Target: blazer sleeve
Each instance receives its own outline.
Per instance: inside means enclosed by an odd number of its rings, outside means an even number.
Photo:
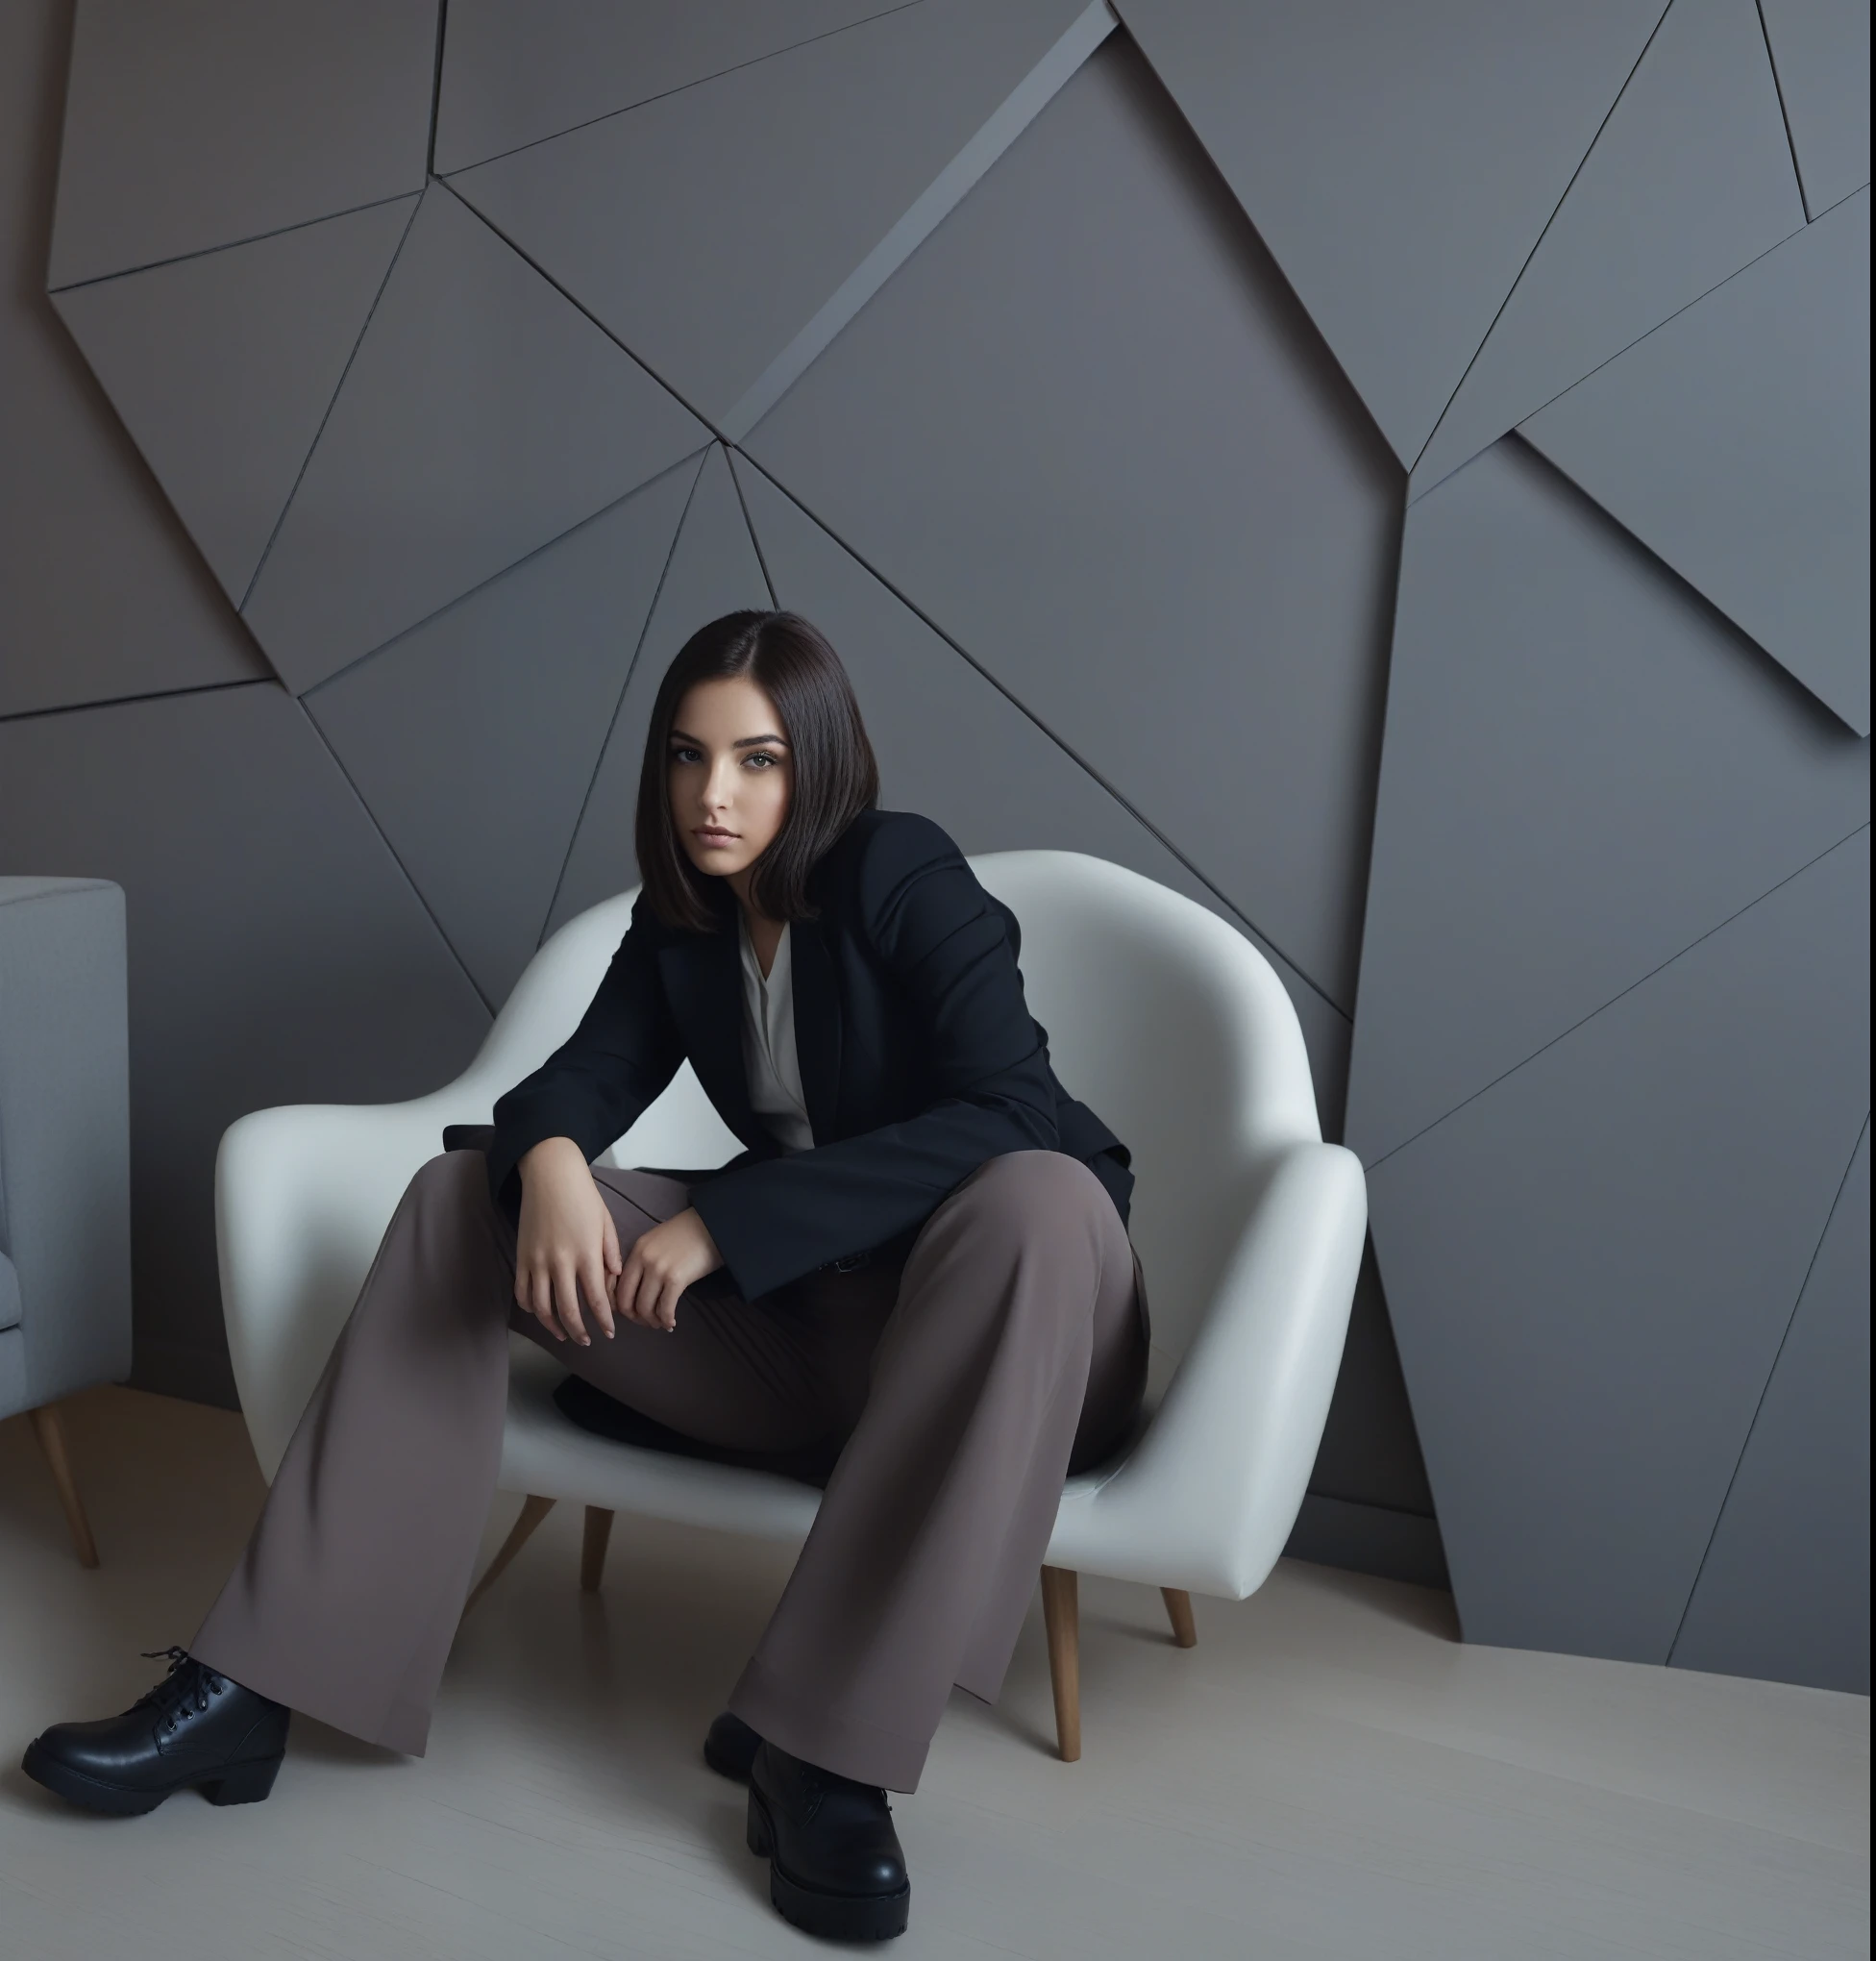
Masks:
[[[666,1002],[657,965],[654,931],[642,896],[600,987],[571,1037],[536,1070],[500,1099],[494,1106],[494,1138],[487,1154],[489,1186],[496,1203],[516,1220],[520,1204],[519,1161],[536,1143],[562,1134],[576,1141],[589,1162],[622,1135],[670,1082],[684,1056],[681,1037]]]
[[[1055,1093],[1043,1032],[1026,1007],[1016,956],[1001,914],[947,834],[928,820],[901,817],[870,838],[856,871],[858,923],[926,1045],[926,1078],[936,1091],[926,1109],[907,1119],[791,1155],[747,1163],[698,1187],[691,1198],[745,1298],[755,1298],[831,1260],[874,1248],[919,1225],[969,1176],[990,1158],[1016,1151],[1057,1148]]]

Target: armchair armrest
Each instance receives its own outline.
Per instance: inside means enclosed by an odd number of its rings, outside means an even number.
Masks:
[[[231,1358],[242,1410],[263,1473],[270,1480],[361,1287],[385,1228],[411,1176],[439,1150],[442,1126],[486,1118],[490,1097],[472,1080],[473,1075],[428,1097],[390,1106],[300,1105],[260,1110],[240,1119],[224,1134],[217,1156],[215,1197],[220,1281]]]
[[[1146,1431],[1116,1470],[1099,1483],[1070,1487],[1047,1555],[1050,1565],[1242,1599],[1260,1586],[1280,1554],[1300,1508],[1336,1382],[1366,1228],[1366,1189],[1359,1159],[1340,1146],[1312,1142],[1290,1146],[1275,1156],[1211,1303]]]

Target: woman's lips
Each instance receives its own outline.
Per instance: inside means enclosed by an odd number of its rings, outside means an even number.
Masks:
[[[739,834],[729,831],[710,828],[698,828],[692,834],[704,846],[727,846],[739,842]]]

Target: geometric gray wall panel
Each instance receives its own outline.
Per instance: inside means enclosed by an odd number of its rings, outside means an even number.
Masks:
[[[245,1110],[286,1102],[380,1101],[421,1093],[460,1070],[487,1027],[488,1014],[300,707],[272,682],[0,724],[0,870],[108,877],[126,888],[130,948],[133,1225],[138,1381],[230,1402],[212,1224],[212,1162],[220,1131]]]
[[[1810,215],[1814,219],[1870,179],[1870,0],[1760,0]]]
[[[1664,12],[1662,0],[1119,0],[1120,13],[1204,143],[1404,464],[1414,463]]]
[[[1352,990],[1401,474],[1136,52],[1118,37],[1092,59],[742,445],[762,466],[1118,791],[1316,984],[1345,1009]]]
[[[54,304],[227,594],[239,607],[310,449],[417,202],[413,196],[55,294]]]
[[[0,717],[93,701],[263,677],[266,666],[179,524],[41,290],[55,182],[68,9],[41,0],[0,8]]]
[[[925,812],[947,829],[964,851],[1043,848],[1076,850],[1123,863],[1242,925],[1165,846],[1042,729],[955,652],[759,471],[746,464],[736,470],[777,603],[803,613],[826,631],[850,670],[880,764],[884,806]],[[1267,943],[1250,933],[1286,985],[1304,1029],[1324,1129],[1339,1129],[1349,1023]]]
[[[452,186],[521,251],[591,311],[685,401],[732,435],[728,412],[964,148],[1083,10],[1086,0],[927,0],[643,105],[463,174]]]
[[[1746,1445],[1671,1658],[1682,1667],[1786,1680],[1865,1695],[1869,1694],[1870,1478],[1868,1410],[1870,1358],[1870,1138],[1866,1123]]]
[[[1801,227],[1806,220],[1755,0],[1674,0],[1415,468],[1412,494],[1417,495],[1621,349]]]
[[[774,603],[724,450],[717,444],[706,452],[641,638],[624,651],[616,708],[598,725],[606,734],[548,917],[547,931],[638,881],[633,840],[637,788],[653,703],[665,671],[686,639],[703,624],[732,610],[768,608]]]
[[[1735,621],[1860,734],[1869,733],[1870,214],[1866,189],[1817,220],[1557,399],[1521,428],[1529,440]]]
[[[1512,437],[1470,462],[1408,511],[1364,944],[1346,1137],[1368,1163],[1382,1158],[1868,820],[1868,750],[1543,461]]]
[[[486,1002],[499,1007],[534,952],[600,752],[697,471],[686,461],[358,663],[305,698],[309,711]]]
[[[1374,1238],[1468,1639],[1666,1662],[1756,1409],[1867,1109],[1869,839],[1866,828],[1369,1174]]]
[[[245,239],[423,187],[438,17],[436,0],[319,0],[316,6],[258,6],[239,0],[81,0],[73,43],[49,285],[58,287]]]
[[[427,190],[244,612],[270,658],[294,689],[301,692],[706,444],[708,433],[642,368],[442,187]]]
[[[903,0],[713,0],[705,8],[690,0],[633,0],[631,5],[593,5],[587,0],[451,0],[437,109],[434,165],[439,174],[451,172],[774,54],[905,4]]]

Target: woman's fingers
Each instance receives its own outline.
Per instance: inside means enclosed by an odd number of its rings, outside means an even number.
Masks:
[[[643,1265],[635,1250],[623,1260],[622,1271],[613,1287],[613,1300],[616,1314],[632,1323],[640,1322],[637,1297],[644,1278]]]
[[[648,1253],[646,1241],[654,1236],[648,1233],[633,1243],[621,1261],[617,1277],[611,1281],[609,1299],[614,1318],[646,1328],[669,1331],[675,1328],[678,1303],[688,1282],[681,1261],[673,1259],[654,1244]]]
[[[562,1254],[554,1267],[554,1294],[560,1321],[568,1335],[580,1346],[591,1345],[581,1317],[578,1292],[576,1267],[570,1255]]]
[[[604,1264],[603,1249],[594,1249],[580,1265],[579,1277],[580,1285],[584,1292],[587,1309],[602,1331],[609,1338],[614,1334],[613,1313],[609,1290],[610,1280]]]
[[[556,1340],[564,1339],[554,1317],[551,1276],[544,1265],[534,1265],[527,1276],[527,1299],[525,1304],[547,1332]]]

